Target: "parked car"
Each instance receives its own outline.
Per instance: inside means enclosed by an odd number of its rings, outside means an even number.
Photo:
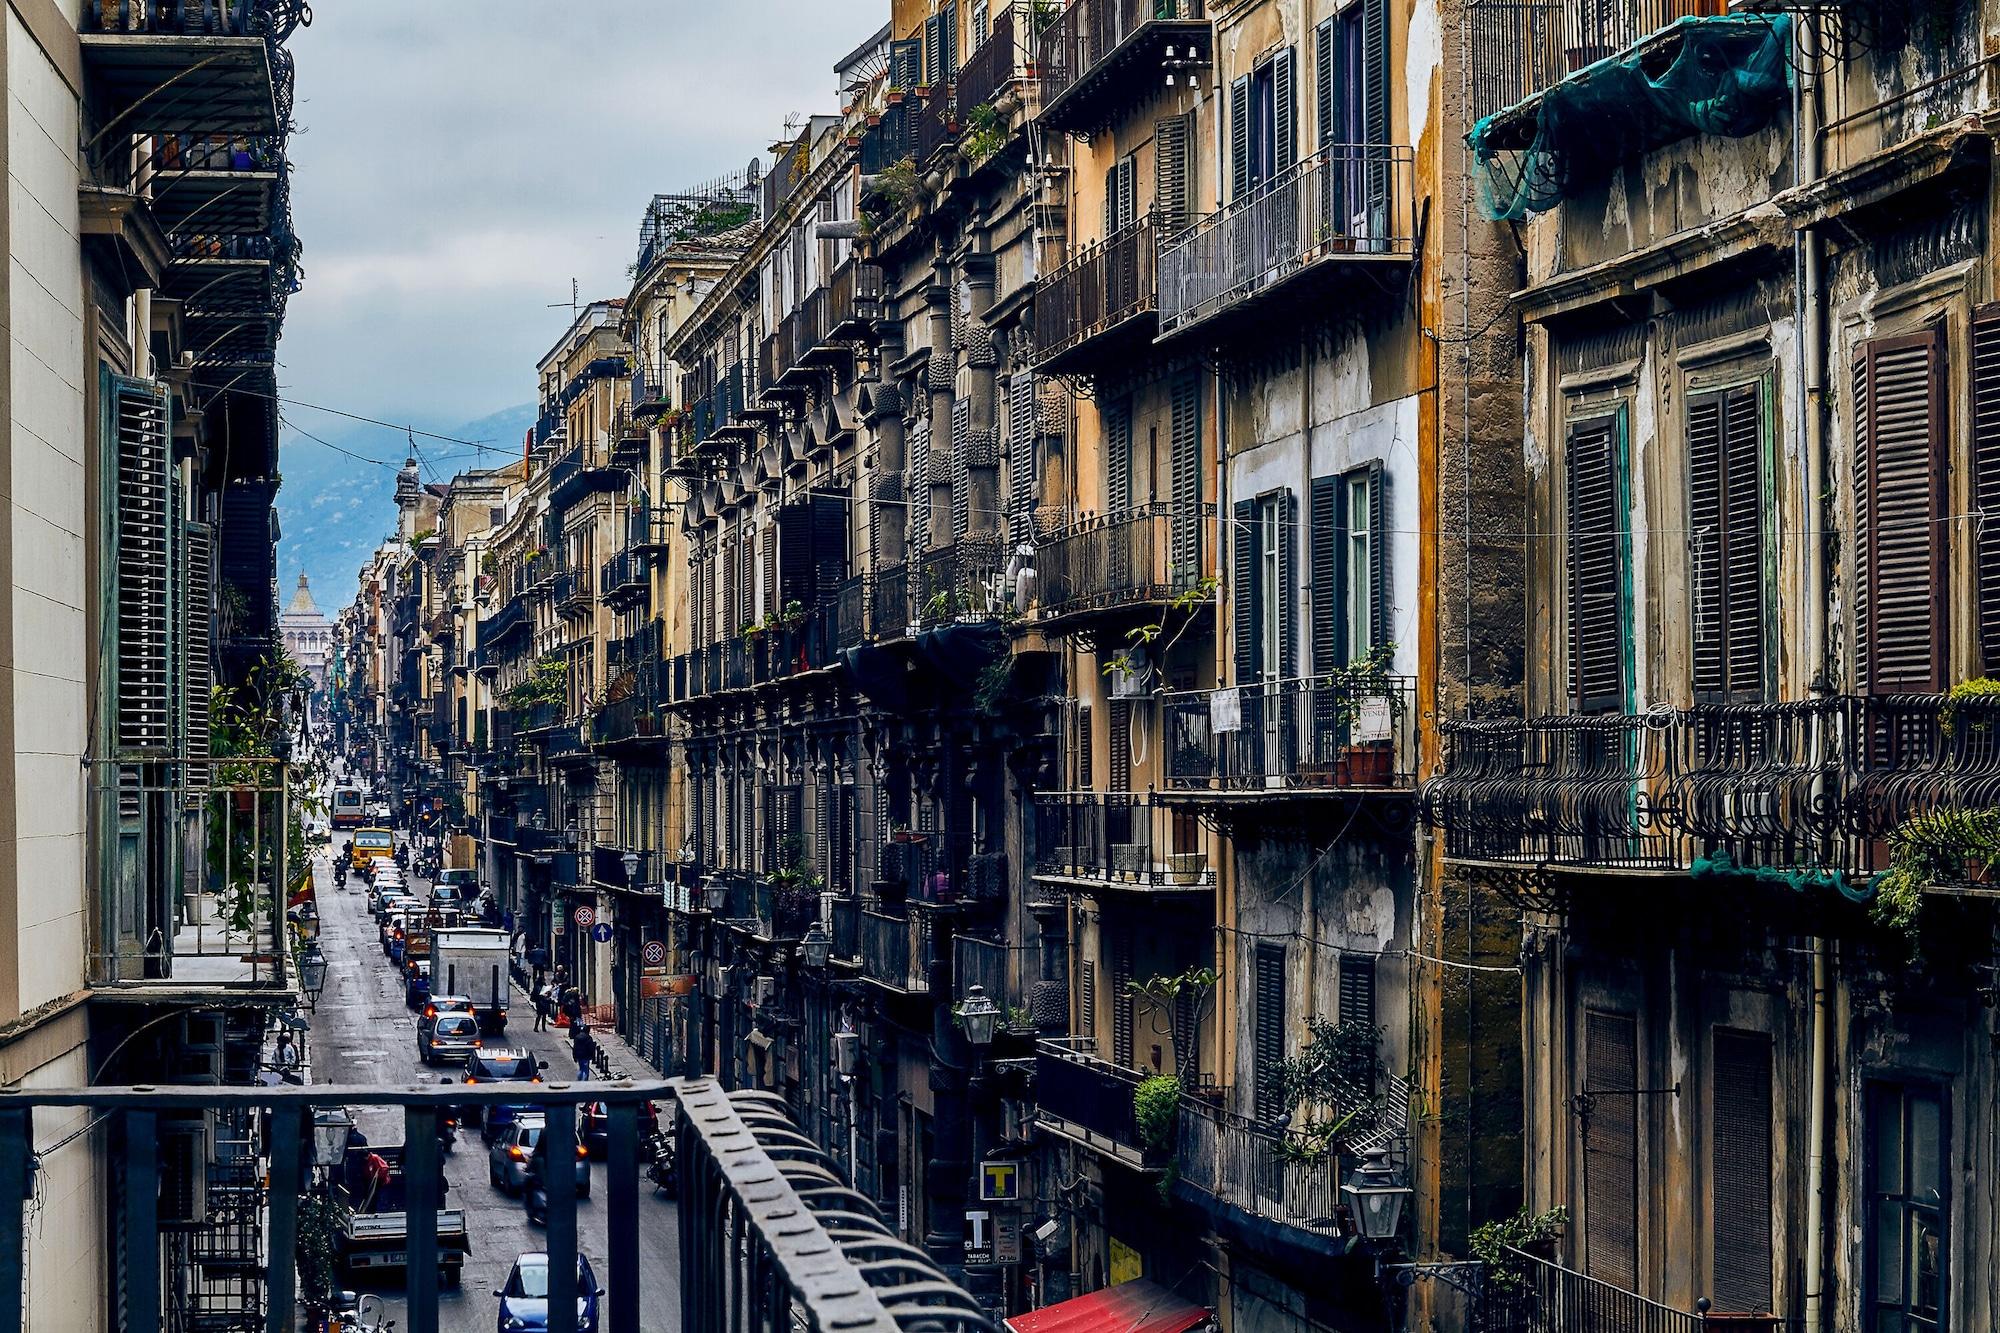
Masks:
[[[603,1102],[591,1102],[580,1107],[578,1123],[578,1138],[593,1158],[602,1159],[607,1155],[609,1143],[609,1118],[607,1104]],[[638,1132],[640,1141],[646,1140],[658,1131],[660,1122],[659,1108],[652,1102],[640,1103]]]
[[[481,1084],[500,1082],[539,1083],[545,1065],[524,1049],[486,1047],[474,1050],[467,1058],[464,1083]],[[532,1113],[532,1107],[525,1104],[502,1104],[480,1108],[467,1108],[467,1123],[479,1122],[483,1141],[490,1145],[498,1134],[522,1115]]]
[[[431,982],[431,964],[424,960],[419,960],[405,968],[404,974],[406,1007],[415,1010],[423,1007],[429,995]]]
[[[523,1117],[500,1133],[489,1149],[489,1183],[510,1195],[518,1195],[528,1184],[530,1158],[545,1128],[544,1119]]]
[[[467,1060],[478,1050],[479,1030],[477,1021],[473,1016],[463,1013],[446,1013],[430,1018],[419,1018],[417,1026],[417,1049],[420,1060],[427,1066],[443,1061]]]
[[[494,1292],[500,1299],[497,1328],[502,1333],[546,1333],[548,1326],[549,1259],[545,1252],[529,1252],[518,1257],[504,1285]],[[598,1284],[588,1258],[580,1252],[577,1257],[578,1271],[576,1287],[578,1306],[576,1325],[579,1333],[599,1333],[600,1302],[605,1290]]]

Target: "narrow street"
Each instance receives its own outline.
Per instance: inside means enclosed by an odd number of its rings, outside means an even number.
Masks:
[[[414,1016],[404,1003],[401,982],[379,947],[376,923],[366,909],[365,885],[352,877],[345,892],[337,890],[324,863],[315,866],[322,916],[321,940],[329,965],[326,984],[313,1017],[314,1082],[356,1084],[431,1084],[460,1077],[454,1067],[425,1068],[415,1057]],[[447,1162],[448,1205],[465,1210],[471,1248],[460,1289],[442,1294],[439,1330],[492,1330],[496,1321],[496,1292],[517,1255],[544,1247],[545,1229],[528,1223],[522,1202],[488,1183],[486,1152],[476,1130],[466,1130]],[[680,1302],[676,1206],[642,1179],[640,1204],[645,1221],[640,1240],[642,1326],[648,1330],[678,1330]],[[517,988],[505,1042],[526,1048],[548,1063],[550,1075],[565,1076],[573,1067],[565,1035],[555,1030],[536,1034],[525,994]],[[577,1202],[579,1247],[604,1279],[603,1260],[606,1253],[604,1162],[595,1162],[590,1197]],[[357,1123],[372,1142],[401,1142],[402,1127],[393,1114],[374,1108],[355,1108]],[[357,1288],[386,1297],[399,1328],[408,1327],[399,1287]],[[429,881],[411,875],[416,892],[428,892]]]

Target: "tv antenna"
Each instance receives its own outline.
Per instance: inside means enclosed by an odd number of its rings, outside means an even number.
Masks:
[[[576,317],[580,308],[580,286],[578,278],[571,278],[572,296],[567,303],[562,302],[550,303],[547,308],[567,308],[571,310],[573,321]]]

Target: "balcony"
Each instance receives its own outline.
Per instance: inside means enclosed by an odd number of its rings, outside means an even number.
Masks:
[[[854,896],[832,897],[828,905],[829,930],[832,938],[831,957],[844,963],[858,965],[861,959],[860,944],[860,918],[862,910],[862,901]]]
[[[169,238],[170,259],[163,289],[171,298],[184,302],[201,319],[217,322],[217,327],[234,329],[276,311],[279,298],[276,264],[281,257],[289,263],[293,243],[266,235],[252,236],[176,233]],[[207,357],[220,356],[223,349],[205,346]]]
[[[1058,533],[1036,553],[1040,614],[1045,621],[1128,608],[1155,607],[1191,591],[1213,571],[1208,548],[1216,514],[1213,506],[1159,504],[1119,514],[1092,516]]]
[[[914,108],[911,113],[914,160],[920,169],[926,167],[955,144],[961,128],[951,90],[947,87],[932,90],[929,96],[922,99],[910,98],[903,105]]]
[[[644,422],[657,418],[671,407],[670,396],[662,373],[656,368],[640,363],[634,365],[630,386],[629,403],[634,420]]]
[[[1035,70],[1029,41],[1033,23],[1026,0],[1015,0],[992,6],[987,37],[958,70],[954,88],[955,113],[962,126],[979,107],[990,107],[1011,89],[1017,79],[1033,79]]]
[[[1229,207],[1203,219],[1161,246],[1158,264],[1159,331],[1163,340],[1201,327],[1221,337],[1239,320],[1265,321],[1327,298],[1343,279],[1357,278],[1377,286],[1378,299],[1392,300],[1401,287],[1381,266],[1406,267],[1414,258],[1412,151],[1397,145],[1328,145]]]
[[[1212,39],[1204,0],[1075,0],[1039,33],[1037,65],[1042,87],[1041,125],[1050,132],[1092,132],[1152,95],[1161,82],[1161,63],[1172,46],[1175,63],[1187,71],[1187,79],[1204,78],[1212,53]],[[1200,73],[1187,68],[1191,62],[1200,62]]]
[[[871,640],[870,597],[872,580],[865,576],[856,576],[840,584],[833,602],[833,619],[832,642],[834,647],[842,650],[858,646]]]
[[[864,185],[864,197],[873,193],[870,182],[888,168],[915,156],[915,144],[910,115],[916,99],[906,98],[886,107],[877,122],[864,131],[858,157]]]
[[[1691,1313],[1677,1310],[1534,1254],[1516,1250],[1510,1255],[1523,1280],[1512,1289],[1488,1282],[1481,1293],[1478,1326],[1499,1333],[1721,1333],[1778,1333],[1793,1326],[1789,1319],[1764,1313],[1737,1313],[1714,1310]]]
[[[276,136],[238,136],[171,134],[157,137],[136,179],[147,187],[154,216],[164,232],[241,236],[269,235],[279,219],[278,194],[284,163],[283,140]],[[131,176],[126,160],[130,141],[120,139],[108,169],[120,176]]]
[[[1178,1118],[1175,1160],[1183,1181],[1223,1207],[1279,1223],[1330,1243],[1343,1237],[1340,1154],[1323,1155],[1317,1161],[1297,1143],[1242,1116],[1233,1115],[1197,1098],[1183,1097]]]
[[[1038,793],[1033,800],[1038,851],[1034,871],[1036,879],[1091,891],[1120,890],[1139,892],[1208,892],[1215,885],[1219,848],[1214,833],[1192,810],[1159,802],[1151,793]]]
[[[1394,677],[1345,685],[1318,677],[1271,683],[1167,694],[1164,703],[1168,799],[1226,793],[1230,800],[1414,793],[1417,746],[1414,678]]]
[[[969,538],[924,555],[917,561],[915,585],[911,590],[910,621],[924,631],[958,623],[989,621],[998,617],[1008,598],[1001,588],[1005,563],[998,540]]]
[[[972,868],[979,859],[973,856],[969,830],[898,832],[880,846],[878,866],[883,895],[890,900],[915,901],[935,905],[948,905],[972,894]]]
[[[920,908],[894,914],[865,908],[859,915],[858,928],[863,978],[887,990],[906,995],[927,995],[930,990],[929,972],[933,941],[932,922],[928,912]]]
[[[567,716],[566,704],[559,700],[543,700],[510,710],[514,717],[514,729],[517,734],[539,733],[561,725]]]
[[[604,705],[591,718],[591,739],[593,744],[603,747],[630,746],[648,750],[666,741],[666,727],[661,704],[656,698],[654,689],[645,687],[626,698]]]
[[[290,99],[289,59],[278,48],[299,21],[301,6],[282,0],[260,0],[256,3],[149,4],[125,0],[93,0],[83,6],[78,42],[93,91],[102,101],[102,116],[126,133],[276,134],[285,127]]]
[[[910,599],[910,572],[907,563],[878,567],[868,601],[869,628],[877,639],[892,639],[904,637],[914,620]]]
[[[606,889],[636,892],[643,892],[655,877],[652,866],[653,854],[642,849],[630,849],[617,845],[598,844],[592,847],[591,874],[595,884]],[[638,857],[636,872],[631,876],[627,875],[623,859],[628,851]]]
[[[612,667],[637,671],[661,663],[664,648],[665,622],[656,618],[646,621],[639,629],[608,644],[608,655]]]
[[[1018,1000],[1008,983],[1008,945],[961,934],[953,939],[953,976],[955,1000],[962,1003],[974,985],[978,986],[1001,1009],[1001,1022],[1011,1022],[1012,1011],[1018,1007]]]
[[[1571,0],[1470,0],[1466,11],[1472,100],[1468,119],[1484,117],[1520,104],[1598,61],[1627,49],[1683,17],[1719,15],[1727,11],[1725,0],[1628,0],[1618,5],[1583,5]]]
[[[561,570],[556,575],[552,599],[559,613],[568,616],[582,616],[591,612],[596,604],[591,572],[587,570]]]
[[[818,890],[782,886],[760,877],[753,882],[751,904],[753,928],[760,938],[775,941],[794,941],[804,936],[819,919],[820,894]]]
[[[599,582],[604,602],[614,610],[627,610],[643,602],[650,592],[646,559],[640,553],[626,546],[601,564]]]
[[[1047,1131],[1135,1167],[1147,1165],[1147,1156],[1139,1137],[1134,1110],[1134,1094],[1143,1077],[1139,1072],[1097,1058],[1095,1041],[1086,1037],[1043,1039],[1037,1043],[1035,1086],[1038,1124]]]
[[[1036,370],[1042,373],[1088,373],[1107,366],[1151,342],[1157,333],[1155,251],[1156,231],[1150,215],[1092,245],[1042,279],[1035,292]]]

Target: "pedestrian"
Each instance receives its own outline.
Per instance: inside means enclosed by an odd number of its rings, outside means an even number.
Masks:
[[[583,1021],[583,1004],[580,990],[574,986],[569,986],[562,994],[561,1008],[564,1016],[572,1027],[578,1027]]]
[[[539,1032],[548,1030],[550,1020],[552,1016],[553,1004],[549,991],[545,986],[534,990],[533,996],[536,1017],[534,1030]]]
[[[577,1022],[572,1029],[572,1039],[573,1052],[578,1064],[578,1072],[577,1077],[579,1081],[588,1081],[592,1075],[591,1065],[596,1049],[596,1044],[587,1026]]]

